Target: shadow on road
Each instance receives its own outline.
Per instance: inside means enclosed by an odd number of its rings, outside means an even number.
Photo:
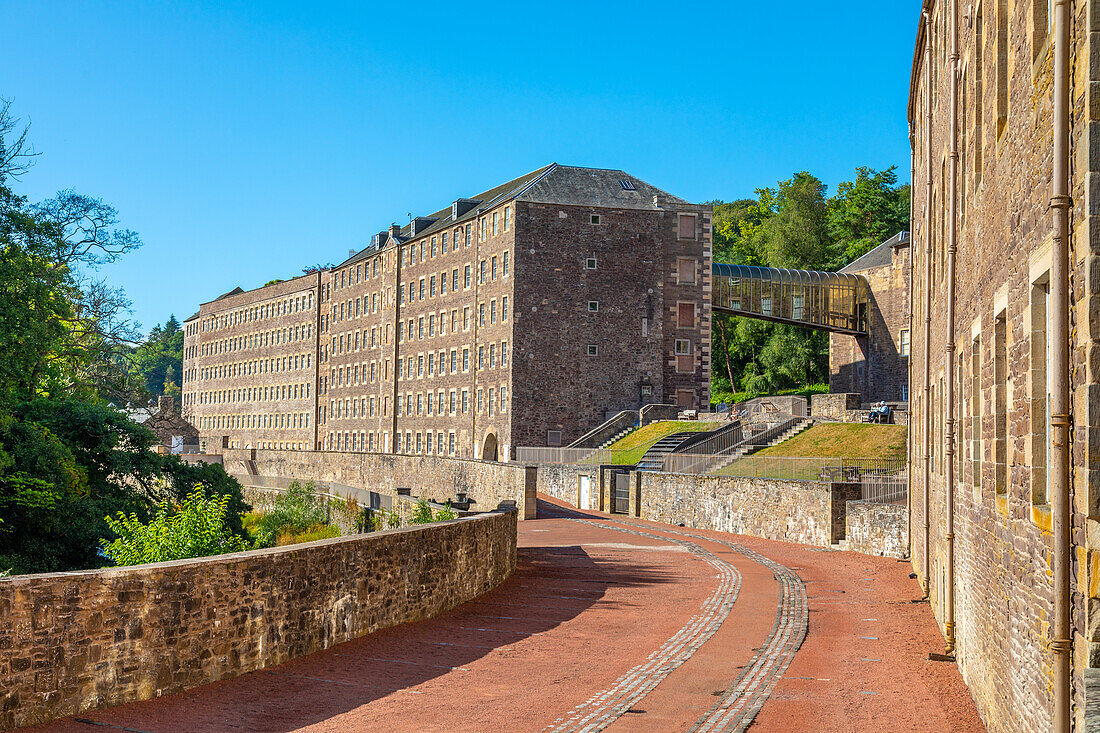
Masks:
[[[96,729],[92,723],[148,732],[251,730],[283,733],[325,721],[389,695],[408,695],[408,705],[417,706],[417,685],[440,678],[453,678],[456,703],[463,697],[465,667],[499,649],[551,631],[600,602],[606,609],[609,588],[626,588],[673,582],[674,575],[627,561],[604,562],[589,556],[580,545],[520,547],[515,574],[498,588],[462,606],[428,620],[385,629],[287,663],[172,696],[85,713],[86,723],[72,717],[27,730],[88,732]],[[552,512],[563,515],[567,511],[547,504]],[[541,535],[528,535],[538,542]]]

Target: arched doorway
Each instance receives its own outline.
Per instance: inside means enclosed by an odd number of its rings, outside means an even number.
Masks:
[[[482,460],[494,461],[498,461],[498,443],[495,434],[489,432],[485,438],[482,449]]]

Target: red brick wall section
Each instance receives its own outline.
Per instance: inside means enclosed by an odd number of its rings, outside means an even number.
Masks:
[[[28,725],[89,710],[174,693],[290,660],[392,625],[425,619],[481,595],[509,577],[516,565],[516,512],[499,512],[449,522],[216,557],[115,569],[21,576],[0,581],[0,729]]]

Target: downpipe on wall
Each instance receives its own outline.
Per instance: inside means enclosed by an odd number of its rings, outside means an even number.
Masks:
[[[929,600],[931,584],[930,529],[931,435],[932,422],[931,413],[931,356],[930,352],[932,285],[931,280],[932,246],[932,198],[933,192],[932,169],[932,97],[931,90],[932,80],[930,62],[932,50],[931,37],[932,30],[930,14],[923,12],[925,41],[923,66],[925,73],[925,173],[926,189],[924,207],[925,272],[924,337],[924,364],[923,405],[924,420],[923,441],[923,571],[921,580],[923,593],[922,600]]]
[[[1051,368],[1052,372],[1050,472],[1053,546],[1053,616],[1051,646],[1053,654],[1054,711],[1053,730],[1057,733],[1067,733],[1071,730],[1072,640],[1070,624],[1070,576],[1072,553],[1070,526],[1070,464],[1069,265],[1070,161],[1070,64],[1069,29],[1071,0],[1057,0],[1054,4],[1054,46],[1053,175],[1050,207],[1053,214],[1053,235],[1050,286],[1051,308]]]
[[[950,0],[950,40],[951,46],[949,66],[950,80],[949,142],[948,201],[947,261],[946,268],[947,331],[945,341],[946,376],[944,391],[944,400],[946,404],[944,457],[945,461],[945,494],[946,584],[943,602],[945,624],[946,654],[953,655],[956,647],[954,602],[954,506],[955,484],[955,397],[954,393],[956,353],[955,334],[955,294],[958,215],[958,114],[960,75],[959,35],[958,22],[958,0]]]
[[[912,561],[913,527],[912,460],[908,459],[906,467],[907,493],[907,515],[906,558]],[[914,310],[915,296],[913,289],[914,258],[915,243],[911,243],[909,250],[909,272],[907,285],[909,290],[909,312],[911,321]],[[911,153],[911,170],[910,181],[914,181],[916,176],[916,155],[915,132],[913,121],[909,122],[909,138]],[[907,369],[906,382],[911,392],[906,396],[912,400],[913,370],[911,357],[907,362]],[[907,438],[906,445],[911,448],[914,444],[913,437],[914,424],[912,420],[907,420]],[[910,190],[910,212],[912,212],[915,197],[912,184]]]

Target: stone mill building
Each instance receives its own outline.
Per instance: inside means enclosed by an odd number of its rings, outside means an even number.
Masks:
[[[688,203],[622,171],[550,165],[374,235],[368,247],[330,269],[247,291],[239,288],[203,305],[185,324],[184,409],[207,446],[285,450],[333,450],[416,453],[507,460],[514,445],[565,445],[604,420],[608,413],[656,402],[692,407],[709,404],[711,235],[711,207]]]
[[[1100,272],[1099,188],[1100,45],[1096,34],[1100,3],[1091,0],[962,1],[925,0],[918,26],[909,105],[913,154],[913,293],[910,370],[910,435],[912,560],[947,641],[990,731],[1084,731],[1086,714],[1096,712],[1095,668],[1100,666]]]

